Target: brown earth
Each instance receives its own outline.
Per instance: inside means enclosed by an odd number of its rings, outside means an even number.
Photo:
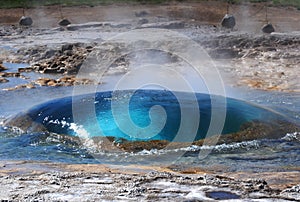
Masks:
[[[95,21],[121,21],[135,17],[135,13],[144,10],[149,13],[148,17],[155,16],[167,17],[179,19],[193,20],[199,23],[219,24],[226,11],[226,3],[218,1],[204,1],[199,3],[187,2],[175,2],[164,4],[153,5],[123,4],[116,4],[92,7],[87,6],[75,7],[63,7],[62,11],[64,17],[69,19],[73,24]],[[231,5],[229,12],[235,16],[237,20],[237,29],[252,32],[260,31],[260,27],[265,23],[265,13],[264,4],[259,3],[257,4],[251,4]],[[280,32],[283,31],[300,31],[299,21],[300,17],[300,11],[292,7],[270,7],[268,10],[269,21],[273,24],[276,30]],[[49,6],[47,7],[34,8],[26,10],[25,14],[31,16],[34,22],[34,27],[55,27],[60,19],[60,15],[58,6]],[[20,7],[13,9],[1,9],[0,16],[0,23],[5,24],[17,24],[19,19],[23,15],[23,11]]]
[[[189,32],[201,33],[208,36],[214,31],[215,37],[209,41],[211,47],[207,47],[212,58],[215,55],[232,55],[231,61],[221,61],[221,64],[228,64],[220,67],[221,71],[229,72],[229,83],[235,86],[240,85],[263,90],[271,90],[293,92],[300,92],[300,85],[297,78],[299,71],[298,65],[299,61],[299,34],[300,28],[299,24],[300,16],[300,11],[292,7],[269,7],[268,12],[269,20],[275,28],[276,32],[283,32],[284,36],[262,36],[261,28],[266,22],[264,4],[260,3],[254,4],[249,4],[231,5],[229,10],[236,18],[237,24],[234,32],[223,32],[217,29],[197,27],[199,25],[219,26],[222,18],[226,12],[226,3],[217,1],[205,1],[197,3],[187,2],[175,2],[157,5],[147,4],[142,5],[138,4],[116,4],[91,7],[87,6],[75,7],[63,7],[63,16],[68,19],[74,24],[92,22],[105,22],[105,21],[131,24],[139,19],[148,20],[151,22],[164,21],[179,20],[190,26],[197,26],[191,28]],[[33,29],[21,29],[17,26],[7,28],[7,24],[17,25],[19,19],[23,14],[23,9],[1,9],[0,16],[0,25],[2,22],[3,31],[0,30],[0,35],[3,35],[3,41],[24,38],[23,44],[29,44],[36,39],[26,37],[37,33],[36,28],[46,28],[57,27],[57,23],[61,17],[58,6],[50,6],[48,7],[33,8],[26,10],[26,14],[32,17],[34,22]],[[20,54],[31,59],[36,56],[26,52],[19,51]],[[17,61],[31,64],[33,61],[18,59]],[[142,11],[146,12],[145,16],[139,17],[135,17]],[[70,64],[72,67],[81,62],[70,58],[75,64]],[[4,53],[0,56],[0,60],[7,58]],[[112,28],[106,32],[119,31],[115,28]],[[57,69],[50,68],[50,71],[61,71],[61,69]],[[68,61],[58,61],[59,64],[64,63],[68,63]],[[239,36],[246,33],[251,35]],[[44,46],[45,52],[49,51]],[[35,48],[27,46],[35,51]],[[3,78],[1,82],[7,82]]]

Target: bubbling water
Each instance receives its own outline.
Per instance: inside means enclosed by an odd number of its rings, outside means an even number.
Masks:
[[[6,125],[19,127],[24,131],[31,131],[46,130],[54,133],[74,136],[78,136],[82,138],[105,137],[112,137],[118,140],[135,141],[140,141],[161,140],[172,141],[177,135],[181,122],[181,108],[192,111],[188,94],[184,92],[177,92],[175,97],[173,92],[165,90],[140,90],[132,91],[131,90],[115,92],[108,91],[92,94],[69,97],[53,100],[37,106],[30,109],[26,112],[19,115],[6,122]],[[275,112],[243,101],[230,98],[226,98],[227,103],[226,108],[226,117],[223,129],[221,134],[233,134],[246,129],[256,123],[269,125],[268,129],[272,130],[271,126],[278,122],[285,120],[285,117]],[[214,99],[218,103],[219,96],[197,93],[198,108],[200,117],[200,122],[191,119],[184,129],[186,138],[181,138],[179,142],[189,142],[189,136],[194,136],[193,140],[196,141],[206,138],[206,134],[211,123],[211,100]],[[127,99],[127,95],[132,95],[128,107],[131,121],[138,126],[136,130],[126,133],[120,129],[113,115],[112,108],[112,103],[113,99],[117,99],[120,106],[124,103],[121,101]],[[72,109],[72,102],[76,102],[83,110],[86,105],[94,104],[97,124],[90,119],[95,114],[84,114],[80,125],[73,120]],[[165,121],[163,128],[152,136],[143,133],[143,135],[137,135],[142,129],[153,123],[160,125]],[[119,114],[118,121],[122,121],[124,126],[130,120],[123,114]],[[192,127],[196,125],[198,127],[197,134],[190,134],[189,126]],[[153,106],[160,106],[164,110],[153,110]],[[152,129],[156,131],[155,124]],[[162,119],[166,114],[166,120]],[[149,131],[152,135],[154,131]],[[180,99],[181,103],[177,100]]]

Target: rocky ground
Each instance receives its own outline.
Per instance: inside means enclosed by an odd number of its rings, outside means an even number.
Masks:
[[[237,17],[237,25],[234,30],[225,30],[219,27],[219,23],[226,11],[225,5],[219,2],[207,1],[200,3],[173,3],[162,5],[116,5],[93,7],[81,7],[63,8],[64,16],[73,23],[67,27],[57,27],[60,16],[56,7],[39,8],[27,10],[33,18],[34,23],[33,27],[18,27],[17,22],[22,14],[21,9],[13,9],[1,10],[0,15],[0,83],[0,90],[22,90],[22,88],[39,88],[47,86],[56,87],[64,86],[98,84],[97,81],[86,78],[77,78],[76,74],[87,57],[101,42],[121,32],[127,31],[138,28],[167,28],[184,34],[200,44],[216,62],[217,66],[224,76],[227,83],[234,86],[240,85],[263,90],[271,90],[291,92],[300,92],[300,84],[298,78],[300,74],[300,29],[299,24],[300,12],[293,8],[275,8],[271,7],[269,16],[277,32],[266,36],[259,31],[264,22],[263,4],[256,4],[234,5],[229,10]],[[299,172],[265,173],[226,173],[203,171],[197,169],[181,170],[169,168],[127,168],[119,169],[99,165],[95,166],[87,165],[60,165],[29,162],[0,162],[1,185],[0,196],[1,201],[75,201],[116,200],[151,201],[155,200],[170,201],[195,201],[229,199],[252,199],[258,201],[283,201],[300,200]],[[24,79],[27,83],[8,88],[2,88],[1,83],[10,83],[12,78]],[[112,64],[126,69],[128,65],[126,58],[121,58]],[[28,63],[26,67],[11,69],[6,63]]]
[[[294,34],[288,35],[286,34],[274,34],[270,35],[256,36],[250,36],[246,34],[238,36],[220,36],[207,43],[210,45],[203,45],[209,48],[216,46],[218,48],[211,48],[214,50],[209,51],[211,57],[219,59],[230,58],[229,66],[225,67],[225,71],[236,76],[238,80],[231,80],[238,85],[246,85],[252,88],[264,90],[275,90],[293,92],[299,92],[300,88],[300,83],[296,80],[299,74],[300,54],[299,56],[300,40],[300,34]]]
[[[286,34],[256,35],[233,33],[223,33],[221,36],[217,34],[220,31],[214,27],[206,26],[202,29],[210,35],[206,38],[192,38],[201,44],[213,59],[223,64],[217,66],[221,72],[228,73],[231,85],[245,85],[253,88],[265,90],[275,90],[291,92],[300,92],[300,85],[298,81],[300,57],[299,53],[300,41],[300,34]],[[6,53],[1,54],[1,61],[16,63],[26,63],[31,64],[26,68],[19,68],[17,72],[10,72],[5,65],[1,64],[0,69],[0,83],[8,82],[8,77],[18,77],[28,79],[23,73],[34,71],[40,74],[41,79],[33,81],[25,87],[29,88],[36,86],[62,86],[78,84],[90,84],[94,82],[87,79],[83,81],[78,80],[74,77],[89,54],[98,44],[94,43],[74,43],[64,44],[54,48],[48,45],[39,45],[23,47],[14,52],[10,51],[3,51]],[[60,78],[55,80],[42,76],[46,74],[57,74]],[[194,32],[194,26],[185,23],[185,29]],[[72,80],[63,83],[62,80],[66,80],[71,77],[66,77],[66,75],[71,76]],[[169,26],[171,23],[165,23],[158,27]],[[17,86],[15,89],[21,88]]]
[[[299,172],[263,173],[259,174],[251,173],[219,173],[204,172],[196,168],[192,168],[185,170],[178,170],[175,172],[169,168],[141,167],[126,166],[84,165],[76,165],[54,164],[31,162],[1,162],[0,173],[1,183],[0,198],[4,201],[107,201],[152,201],[156,200],[165,201],[205,201],[226,200],[271,201],[287,201],[300,199],[299,186],[296,179]],[[286,185],[276,183],[281,177]]]
[[[77,84],[90,84],[94,82],[87,79],[77,81],[75,77],[70,78],[65,76],[76,75],[82,64],[89,54],[96,47],[104,40],[118,33],[139,28],[163,28],[175,30],[186,35],[197,42],[205,48],[211,57],[219,63],[218,68],[227,75],[229,75],[229,84],[234,85],[240,85],[263,90],[275,90],[291,92],[300,92],[300,85],[297,78],[299,74],[299,66],[300,30],[298,23],[300,12],[293,8],[269,8],[270,15],[277,32],[270,35],[263,35],[259,28],[263,23],[263,4],[256,4],[234,5],[230,8],[237,18],[237,25],[233,31],[222,30],[219,26],[219,22],[224,12],[222,5],[212,2],[208,3],[203,2],[198,4],[189,3],[183,4],[177,3],[158,6],[150,5],[146,6],[132,5],[126,5],[123,11],[119,9],[120,5],[102,6],[94,8],[87,7],[77,8],[64,8],[64,15],[74,23],[65,27],[57,27],[56,24],[58,20],[55,11],[56,7],[40,8],[31,10],[34,26],[29,28],[21,27],[15,24],[18,18],[14,15],[8,13],[18,10],[4,10],[0,16],[3,23],[0,29],[1,40],[0,71],[0,83],[9,82],[9,77],[17,77],[29,80],[28,84],[6,89],[11,90],[23,88],[32,88],[40,86],[67,86]],[[1,62],[25,63],[29,64],[29,68],[21,68],[16,71],[12,72]],[[39,73],[39,79],[29,79],[24,73],[33,71]],[[58,75],[56,79],[50,79],[47,74]],[[275,15],[280,12],[283,16]],[[80,15],[74,16],[78,11]],[[201,8],[207,8],[206,12]],[[91,17],[91,13],[96,14]]]

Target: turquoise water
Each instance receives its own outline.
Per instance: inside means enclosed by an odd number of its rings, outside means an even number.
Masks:
[[[192,98],[189,93],[177,92],[175,97],[174,92],[158,90],[139,90],[134,92],[126,91],[114,92],[118,95],[113,97],[111,91],[85,95],[62,98],[50,101],[34,107],[18,116],[29,116],[36,126],[32,124],[25,129],[25,132],[36,132],[35,127],[44,127],[47,131],[55,133],[76,136],[80,136],[76,128],[81,127],[89,138],[97,136],[108,136],[125,139],[131,141],[164,140],[172,141],[179,133],[180,124],[184,124],[182,138],[178,141],[185,142],[189,142],[205,138],[210,125],[213,120],[212,113],[212,99],[218,104],[214,105],[218,112],[222,110],[223,104],[226,109],[226,115],[222,129],[221,134],[228,134],[238,132],[243,125],[254,121],[258,121],[264,123],[271,123],[277,121],[284,120],[285,117],[273,111],[239,100],[228,98],[223,100],[221,96],[216,96],[200,93],[196,94],[197,106],[193,106]],[[128,106],[119,110],[117,115],[114,115],[112,109],[112,99],[116,99],[116,108],[125,107],[128,96],[133,93]],[[130,127],[130,118],[135,126],[129,130],[120,128],[121,123],[126,127]],[[87,113],[85,109],[92,104],[95,108],[95,112]],[[150,117],[149,111],[155,106],[161,106],[164,110],[153,110]],[[197,127],[196,135],[191,139],[189,136],[194,135],[190,128]],[[74,121],[74,114],[79,114],[80,122]],[[153,125],[150,129],[145,132],[142,130],[149,125]],[[200,115],[199,121],[192,119]],[[129,116],[126,116],[126,107],[129,111]],[[93,122],[93,118],[97,118],[97,123]],[[161,130],[156,131],[161,125],[163,126]],[[187,113],[188,116],[184,117],[182,113]],[[186,122],[182,119],[188,119]],[[128,133],[123,131],[129,131]]]
[[[82,130],[74,130],[74,127],[70,127],[72,123],[83,126],[89,137],[102,136],[111,136],[132,141],[139,140],[161,139],[172,141],[178,130],[181,119],[180,107],[190,110],[191,106],[186,93],[179,93],[180,99],[170,92],[158,90],[138,90],[131,98],[129,107],[131,120],[138,126],[142,128],[161,119],[164,114],[161,110],[154,111],[149,117],[149,108],[159,105],[165,109],[167,119],[165,127],[158,133],[152,136],[145,135],[141,136],[127,134],[120,130],[112,116],[111,105],[112,95],[110,91],[89,95],[85,95],[74,97],[67,97],[56,99],[30,107],[20,116],[29,115],[37,123],[42,124],[49,132],[40,132],[32,126],[27,132],[21,133],[17,131],[13,132],[2,126],[0,132],[0,160],[32,160],[73,163],[97,163],[130,164],[134,163],[143,164],[164,164],[169,163],[168,159],[175,159],[174,164],[182,167],[199,166],[207,169],[218,166],[231,171],[246,170],[254,171],[285,170],[293,170],[300,166],[300,133],[291,130],[289,134],[282,134],[282,138],[266,139],[219,145],[213,148],[210,154],[204,160],[198,158],[199,150],[204,149],[212,149],[195,146],[189,146],[178,149],[145,150],[135,153],[116,151],[112,152],[102,151],[77,140],[75,137],[81,135]],[[298,123],[298,103],[291,103],[296,98],[287,96],[280,98],[287,104],[277,103],[276,96],[268,96],[272,101],[274,109],[282,109],[280,114],[255,104],[227,97],[227,113],[225,126],[221,132],[225,134],[238,131],[241,126],[245,123],[258,120],[268,124],[281,119],[288,120]],[[199,127],[195,136],[186,138],[195,140],[203,138],[210,123],[211,113],[210,99],[217,100],[221,97],[198,93],[197,97],[200,116]],[[83,109],[91,104],[96,107],[95,113],[91,115],[82,113],[84,118],[78,123],[74,122],[72,107],[76,106]],[[259,103],[266,95],[254,93],[250,95]],[[92,124],[91,117],[95,117],[102,130],[100,134],[96,126]],[[125,91],[118,94],[118,100],[122,103],[128,93]],[[51,92],[60,93],[57,88],[44,88]],[[182,104],[179,106],[179,99]]]

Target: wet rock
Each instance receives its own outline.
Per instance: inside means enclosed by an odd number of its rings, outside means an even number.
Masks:
[[[259,49],[257,49],[263,52],[273,51],[277,51],[278,50],[274,47],[263,47]]]
[[[88,52],[92,52],[94,48],[92,47],[94,46],[88,46],[86,47],[85,47]]]
[[[54,87],[59,85],[57,81],[55,80],[49,80],[51,81],[47,82],[47,86],[51,86]]]
[[[61,73],[60,68],[58,67],[53,68],[49,67],[48,67],[44,69],[43,72],[44,73],[48,74]]]
[[[153,171],[146,173],[144,169],[138,165],[134,165],[134,169],[141,168],[141,172],[130,170],[126,171],[126,166],[107,170],[100,165],[83,165],[57,164],[26,162],[24,167],[29,167],[33,169],[24,171],[19,174],[10,175],[4,172],[0,178],[0,187],[8,193],[2,194],[2,198],[13,201],[69,201],[67,200],[85,201],[88,196],[90,201],[112,201],[116,200],[151,201],[184,201],[188,202],[229,200],[248,201],[258,200],[279,201],[286,199],[289,201],[295,201],[299,200],[299,185],[284,190],[280,189],[273,189],[268,191],[262,190],[259,191],[249,190],[247,186],[254,186],[259,180],[253,178],[253,174],[245,172],[244,175],[250,176],[247,180],[228,177],[219,177],[213,174],[198,174],[194,175],[180,174],[173,172],[168,172],[158,171],[153,167],[148,167]],[[226,182],[230,186],[226,188],[219,187]],[[26,124],[26,120],[20,120],[19,124]],[[35,171],[36,167],[44,173]],[[49,172],[49,164],[52,168]],[[227,175],[223,170],[223,174]]]
[[[162,22],[152,23],[144,24],[140,27],[143,28],[155,28],[172,29],[179,29],[184,28],[185,24],[183,21],[171,21],[167,22]]]
[[[30,83],[26,85],[26,88],[32,89],[37,87],[34,86],[34,84]]]
[[[108,26],[112,28],[130,28],[132,25],[128,23],[117,23],[111,22],[113,23],[109,23],[105,25]]]
[[[139,18],[138,24],[140,25],[144,24],[149,23],[149,20],[144,18],[140,19]]]
[[[71,24],[71,22],[67,19],[63,19],[59,21],[58,24],[60,26],[66,26]]]
[[[47,50],[47,49],[42,52],[44,52],[39,59],[37,63],[32,64],[32,68],[36,71],[37,71],[41,73],[64,74],[62,73],[69,74],[76,74],[83,63],[83,62],[87,57],[89,53],[93,50],[93,46],[90,45],[86,46],[85,44],[77,43],[73,43],[71,44],[66,44],[62,45],[60,49],[51,49]]]
[[[18,72],[22,73],[23,72],[32,72],[34,69],[31,67],[27,67],[23,68],[18,68]]]
[[[19,21],[19,25],[24,26],[31,26],[33,23],[33,21],[31,17],[27,16],[22,16]]]
[[[26,88],[31,89],[35,88],[34,84],[33,83],[29,83],[27,84],[23,84],[15,86],[15,87],[3,89],[9,91],[10,91],[22,89]]]
[[[234,58],[238,57],[239,53],[239,51],[231,49],[217,49],[209,51],[209,55],[213,58],[220,59],[227,59]]]
[[[51,50],[47,50],[43,55],[42,58],[49,58],[55,55],[56,53],[56,51],[52,49],[49,49]]]
[[[245,57],[250,58],[254,58],[260,55],[260,51],[254,50],[247,50],[242,56],[242,58],[247,58]]]
[[[73,44],[64,44],[61,48],[61,50],[62,52],[72,50],[74,46]]]
[[[0,75],[0,77],[21,77],[22,75],[18,72],[1,72]]]
[[[135,16],[138,17],[144,17],[148,15],[149,13],[146,11],[142,11],[138,12],[135,12]]]
[[[9,80],[4,78],[1,78],[0,76],[0,83],[5,83],[9,82]]]
[[[91,80],[86,78],[77,78],[74,76],[66,76],[59,79],[41,78],[37,80],[34,82],[36,85],[43,86],[52,86],[50,87],[65,86],[81,85],[85,85],[94,84],[94,81]]]
[[[240,199],[240,196],[234,193],[226,191],[209,191],[211,192],[206,192],[206,196],[213,199],[218,200],[223,200],[236,199]]]
[[[4,66],[4,65],[0,63],[0,71],[3,71],[8,69]]]
[[[90,23],[78,24],[70,24],[66,26],[67,30],[71,31],[75,31],[81,29],[89,28],[93,28],[100,27],[105,25],[105,23],[101,22],[88,22]]]
[[[223,18],[221,22],[221,26],[228,29],[233,29],[236,24],[235,17],[233,15],[227,14],[226,14]]]
[[[51,81],[51,79],[47,78],[41,78],[37,80],[34,82],[38,85],[42,86],[46,86],[49,81]]]
[[[273,32],[275,32],[275,30],[272,24],[270,23],[265,24],[262,28],[262,32],[265,33],[269,34]]]
[[[122,144],[117,143],[116,147],[117,146],[126,151],[135,152],[139,152],[143,150],[159,149],[163,149],[165,147],[169,144],[169,142],[164,140],[152,140],[150,141],[138,141],[132,142],[128,141],[122,142]]]

